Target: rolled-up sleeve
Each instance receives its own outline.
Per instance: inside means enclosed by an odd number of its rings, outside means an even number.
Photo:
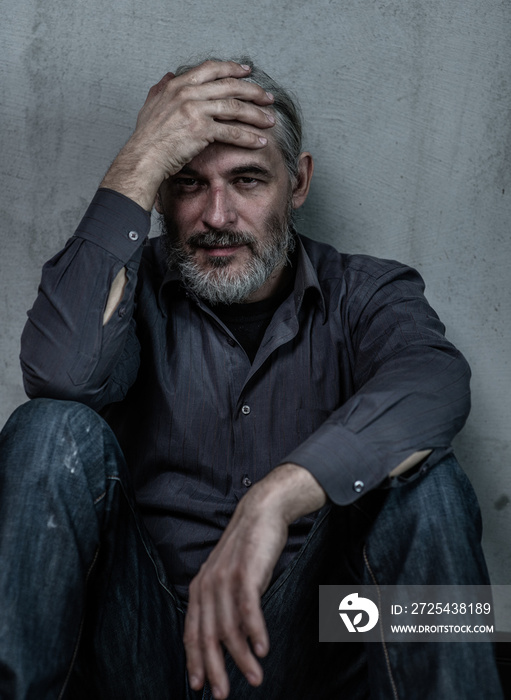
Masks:
[[[25,389],[29,397],[42,397],[79,400],[97,408],[113,401],[121,400],[136,376],[138,368],[138,348],[133,319],[137,275],[143,243],[150,229],[150,215],[131,200],[112,190],[99,189],[75,233],[63,249],[44,266],[37,298],[31,310],[21,340],[21,361]],[[103,326],[103,315],[113,279],[124,266],[127,274],[127,282],[122,299],[109,322]]]
[[[433,450],[429,464],[441,458],[450,448],[451,441],[464,424],[470,409],[470,370],[464,356],[445,338],[444,327],[424,296],[424,283],[416,270],[397,264],[383,264],[381,260],[368,264],[366,259],[362,267],[354,263],[344,277],[338,310],[348,347],[354,393],[308,439],[284,459],[307,468],[316,478],[335,504],[346,505],[382,483],[393,469],[416,451]]]

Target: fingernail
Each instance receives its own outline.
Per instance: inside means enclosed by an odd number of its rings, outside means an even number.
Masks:
[[[221,694],[220,690],[217,686],[213,686],[212,691],[213,696],[220,699],[221,698]]]
[[[268,99],[273,100],[274,98],[273,94],[270,92],[266,92],[266,94],[268,98]]]
[[[260,643],[256,643],[254,649],[257,655],[260,656],[264,655],[264,648],[262,644]]]
[[[268,120],[272,123],[275,123],[275,117],[272,115],[267,113],[266,115]]]
[[[246,70],[250,70],[250,66],[245,64],[240,64],[243,69]]]
[[[254,674],[250,672],[246,674],[246,678],[249,683],[249,684],[253,685],[253,686],[258,684],[258,679],[255,674]]]
[[[198,689],[199,687],[199,680],[197,676],[193,675],[190,678],[190,682],[191,686],[195,689]]]
[[[268,144],[267,143],[267,139],[263,137],[259,137],[259,141],[264,145]]]

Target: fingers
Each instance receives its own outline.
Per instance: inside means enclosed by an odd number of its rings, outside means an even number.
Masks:
[[[219,61],[209,60],[192,69],[183,74],[191,84],[197,85],[229,77],[238,78],[247,77],[250,73],[250,67],[238,63],[233,61]]]
[[[255,592],[251,599],[247,598],[243,601],[239,601],[239,609],[243,623],[243,627],[246,637],[250,639],[251,644],[257,656],[261,658],[267,655],[269,648],[269,639],[265,621],[260,604],[260,598]]]
[[[236,591],[232,591],[230,595],[220,590],[216,597],[216,613],[217,633],[232,657],[236,665],[251,685],[256,686],[261,685],[263,678],[263,672],[248,642],[249,637],[253,642],[253,637],[247,630],[244,612],[254,608],[259,611],[258,621],[264,630],[258,630],[256,635],[263,636],[266,631],[264,620],[260,608],[259,595],[255,592],[243,594],[243,599],[236,595]],[[207,666],[208,675],[211,679],[210,673],[217,670]]]
[[[184,74],[173,80],[163,80],[156,87],[159,91],[165,89],[168,94],[160,99],[170,99],[181,105],[184,113],[191,120],[204,116],[217,120],[226,121],[234,121],[250,125],[260,129],[266,129],[275,125],[275,118],[272,112],[263,108],[271,106],[274,98],[272,94],[265,91],[258,85],[231,77],[197,85],[190,82],[189,74]]]
[[[214,597],[209,585],[201,585],[200,576],[191,582],[189,593],[189,603],[185,621],[184,635],[183,639],[186,653],[188,676],[192,689],[199,690],[204,684],[205,678],[208,678],[214,698],[218,700],[227,697],[229,693],[229,683],[225,668],[224,656],[221,641],[222,634],[218,628]]]
[[[201,623],[201,640],[202,644],[201,649],[207,677],[210,684],[213,697],[217,700],[227,698],[229,691],[229,682],[225,668],[224,656],[220,641],[224,635],[218,623],[217,611],[215,608],[214,596],[208,595],[203,593],[203,599]],[[228,627],[231,622],[227,621]]]
[[[227,124],[220,122],[214,128],[212,140],[244,148],[255,149],[264,147],[267,143],[268,139],[262,132],[258,132],[241,126],[236,124],[230,123]]]
[[[209,102],[212,116],[216,119],[237,121],[248,123],[263,129],[273,126],[275,123],[275,117],[269,112],[264,111],[253,104],[234,98],[229,99],[217,100]]]
[[[271,112],[257,106],[253,103],[235,98],[203,99],[203,95],[191,88],[187,87],[179,91],[178,96],[182,117],[186,124],[190,125],[207,123],[208,127],[214,128],[217,122],[231,122],[235,125],[242,127],[246,125],[260,129],[267,129],[275,125],[275,117]]]
[[[184,74],[177,79],[181,81],[184,87],[194,91],[201,95],[201,99],[212,99],[235,98],[264,106],[271,104],[273,101],[273,95],[262,88],[258,84],[237,78],[232,77],[228,77],[211,81],[198,85],[190,81],[188,74]]]
[[[229,682],[225,667],[224,654],[222,644],[228,650],[237,666],[252,686],[261,685],[263,678],[262,669],[249,644],[249,639],[257,656],[263,656],[267,653],[269,646],[267,630],[260,606],[259,596],[255,590],[242,596],[220,586],[212,585],[210,577],[202,579],[200,573],[190,587],[190,600],[185,623],[184,641],[186,652],[188,673],[191,687],[195,690],[202,688],[206,676],[210,684],[214,699],[219,700],[229,697]]]
[[[216,141],[244,148],[255,149],[264,147],[269,139],[262,131],[272,127],[276,121],[270,110],[265,110],[273,101],[273,96],[265,92],[259,85],[239,79],[247,76],[250,71],[234,62],[209,61],[176,77],[169,72],[150,90],[146,101],[138,116],[135,142],[141,151],[146,143],[149,149],[160,151],[152,159],[152,163],[161,163],[164,170],[163,177],[176,172],[211,143]]]
[[[197,597],[194,591],[194,586],[196,586],[196,582],[192,581],[189,592],[189,603],[185,619],[184,635],[183,638],[186,654],[188,675],[192,689],[197,690],[203,687],[205,678],[205,671],[201,649],[200,624],[200,608]]]

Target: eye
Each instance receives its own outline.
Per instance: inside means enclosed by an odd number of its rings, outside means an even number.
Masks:
[[[241,176],[236,179],[236,184],[246,187],[255,186],[261,181],[253,177],[247,176]]]
[[[197,179],[189,177],[179,177],[174,179],[174,184],[180,187],[191,188],[195,187],[199,184]]]

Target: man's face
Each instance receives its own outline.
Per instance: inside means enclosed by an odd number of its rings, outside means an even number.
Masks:
[[[292,184],[281,153],[271,138],[264,149],[255,151],[217,143],[210,145],[178,173],[170,178],[161,186],[159,209],[163,215],[170,263],[178,266],[185,281],[198,295],[211,303],[227,303],[258,300],[269,296],[276,291],[283,277],[287,255],[294,243],[289,228],[290,216],[292,209]]]

